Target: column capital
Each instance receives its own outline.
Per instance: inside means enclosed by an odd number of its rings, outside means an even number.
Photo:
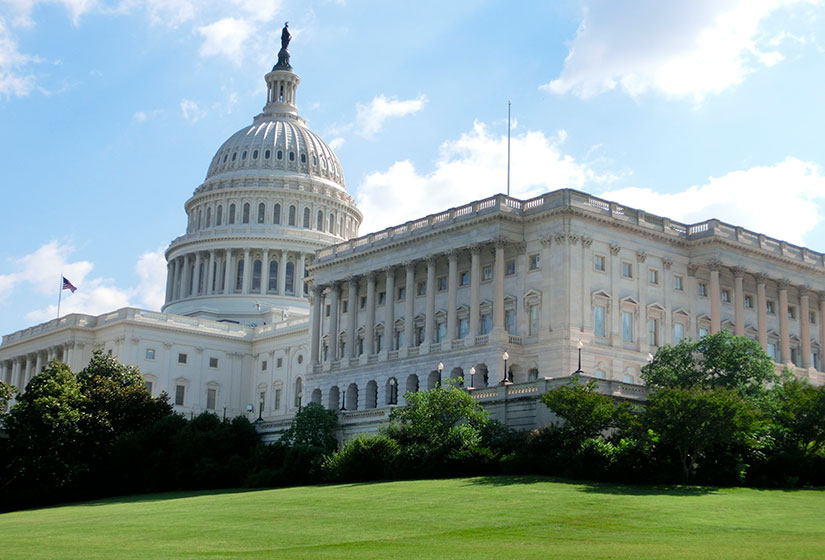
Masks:
[[[802,285],[798,287],[798,293],[800,298],[809,296],[809,286],[805,285]]]
[[[541,244],[545,247],[550,247],[552,244],[553,237],[552,235],[548,235],[548,236],[541,237],[540,240]]]
[[[509,243],[507,239],[503,237],[496,237],[493,241],[496,249],[500,249],[498,248],[505,249],[508,244]]]
[[[447,257],[449,261],[457,261],[458,257],[458,251],[455,249],[450,249],[444,252]]]
[[[577,233],[568,233],[567,236],[568,242],[572,245],[573,245],[577,244],[581,236]]]
[[[611,255],[618,255],[621,249],[621,246],[617,244],[611,243],[609,246],[609,248]]]
[[[564,243],[568,235],[564,232],[556,232],[553,236],[556,243],[560,243],[558,244]]]
[[[413,260],[411,260],[403,263],[403,265],[407,272],[414,271],[417,263]]]
[[[479,243],[476,243],[469,245],[469,249],[472,255],[480,255],[483,248],[483,245]]]
[[[517,254],[522,255],[526,253],[527,246],[527,242],[519,242],[515,244],[515,248],[517,252]]]
[[[695,277],[696,273],[698,270],[699,266],[696,264],[689,264],[687,268],[687,270],[688,276]]]
[[[705,264],[713,271],[719,271],[722,267],[722,263],[719,259],[715,258],[710,258]]]
[[[754,276],[755,280],[758,285],[760,284],[764,285],[766,282],[768,278],[767,274],[766,274],[762,272],[758,272],[754,274]]]
[[[669,258],[663,258],[662,260],[663,266],[665,270],[670,270],[672,266],[673,261]]]
[[[638,250],[636,253],[636,258],[638,262],[643,263],[646,261],[647,256],[646,251],[642,250]]]
[[[389,266],[385,266],[382,270],[388,275],[394,274],[395,271],[397,267],[396,265],[387,265]]]
[[[746,272],[745,268],[741,266],[735,266],[730,268],[735,278],[743,278]]]
[[[426,258],[426,262],[428,267],[432,266],[433,268],[436,264],[437,260],[435,256],[431,255]]]
[[[589,247],[592,245],[593,239],[592,237],[582,236],[581,241],[582,239],[582,245],[585,247]]]
[[[329,284],[329,288],[333,291],[336,292],[340,292],[342,281],[338,280],[335,280]]]
[[[356,285],[357,287],[358,280],[359,282],[360,276],[358,275],[351,275],[346,277],[345,281],[351,285]]]
[[[788,278],[784,278],[777,281],[777,284],[780,291],[786,290],[791,286],[791,282]]]
[[[376,280],[378,273],[375,271],[370,271],[364,276],[366,277],[368,281],[374,282]]]

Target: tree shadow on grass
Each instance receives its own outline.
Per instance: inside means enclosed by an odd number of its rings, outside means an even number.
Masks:
[[[552,477],[532,476],[487,476],[468,479],[467,485],[502,486],[519,485],[547,482],[575,486],[578,491],[585,493],[644,496],[649,495],[687,496],[698,496],[716,493],[719,490],[715,487],[671,485],[631,485],[572,480]]]
[[[227,494],[240,494],[265,490],[269,488],[234,488],[231,489],[195,490],[189,491],[174,491],[162,493],[140,494],[136,494],[110,497],[88,500],[88,501],[57,504],[47,507],[61,507],[65,506],[80,507],[130,503],[157,502],[197,497],[206,495],[213,496]]]

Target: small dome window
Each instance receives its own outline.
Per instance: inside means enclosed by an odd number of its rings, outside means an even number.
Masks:
[[[307,160],[306,155],[307,154],[302,153],[300,157],[301,163],[306,163]]]
[[[313,166],[317,166],[318,164],[316,155],[313,154],[312,157],[312,164]]]
[[[326,160],[324,159],[321,160],[322,163],[322,167],[325,171],[326,169]]]
[[[267,149],[264,154],[264,158],[266,159],[270,159],[271,155],[271,151],[268,149]]]
[[[258,150],[254,150],[253,152],[252,159],[257,159],[259,154]]]
[[[282,150],[278,150],[276,154],[276,158],[279,160],[282,160],[283,158],[283,152]]]
[[[232,154],[232,161],[235,161],[237,157],[237,152],[236,152]]]
[[[223,163],[226,163],[228,156],[228,154],[225,154],[223,158]]]
[[[294,161],[295,159],[295,153],[292,151],[290,151],[289,154],[289,161]]]
[[[247,156],[247,152],[246,150],[242,152],[241,159],[244,160],[245,160]]]

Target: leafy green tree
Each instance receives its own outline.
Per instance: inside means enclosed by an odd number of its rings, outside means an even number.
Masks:
[[[776,389],[776,410],[774,416],[774,421],[777,437],[782,445],[799,453],[806,457],[812,457],[822,453],[825,448],[825,386],[813,387],[806,381],[793,378],[788,378]]]
[[[280,441],[289,446],[303,446],[317,448],[326,454],[334,452],[338,445],[336,434],[338,422],[336,413],[316,403],[310,403],[302,408],[296,415],[290,427],[281,436]]]
[[[630,421],[630,413],[626,404],[619,405],[614,399],[609,396],[598,393],[598,383],[592,379],[584,384],[576,374],[568,384],[552,389],[541,396],[542,402],[560,418],[564,420],[564,424],[561,428],[562,432],[570,436],[572,441],[580,443],[587,439],[594,438],[611,428],[622,427]]]
[[[778,381],[773,362],[757,342],[745,337],[736,337],[723,329],[716,333],[707,335],[696,341],[686,339],[674,346],[660,347],[653,360],[642,368],[642,377],[649,386],[687,389],[696,387],[708,389],[715,388],[725,388],[733,390],[748,399],[762,399],[766,397],[768,385]]]
[[[9,402],[14,396],[16,389],[13,385],[8,384],[0,380],[0,419],[7,411]]]
[[[659,387],[649,395],[642,416],[642,425],[646,427],[657,444],[676,453],[681,469],[683,482],[688,483],[693,479],[698,467],[704,462],[711,462],[715,453],[734,453],[751,445],[757,426],[758,415],[754,406],[733,389],[722,387],[707,389],[695,386],[690,388],[676,387]]]

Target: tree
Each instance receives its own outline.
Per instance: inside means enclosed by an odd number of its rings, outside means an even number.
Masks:
[[[290,427],[281,436],[280,441],[289,446],[304,446],[316,448],[326,453],[333,453],[337,448],[336,432],[338,425],[336,413],[316,403],[310,403],[297,413]]]
[[[777,381],[773,362],[757,342],[745,337],[734,336],[723,329],[716,333],[707,335],[696,341],[686,339],[674,346],[666,346],[659,348],[653,360],[642,368],[642,377],[648,385],[654,388],[663,387],[687,389],[697,387],[708,389],[713,388],[725,388],[733,390],[748,399],[760,399],[765,397],[768,385]]]
[[[13,398],[16,391],[15,387],[0,380],[0,419],[7,411],[9,401]]]
[[[561,429],[569,435],[574,442],[580,443],[587,439],[596,437],[609,429],[625,423],[625,418],[629,413],[626,405],[617,405],[614,399],[609,396],[597,393],[598,386],[595,380],[582,384],[578,375],[574,375],[570,383],[553,389],[541,396],[541,401],[565,422]]]
[[[702,461],[710,460],[710,452],[736,452],[738,448],[747,447],[754,434],[757,417],[756,409],[734,390],[722,387],[707,389],[695,386],[690,388],[674,387],[664,387],[656,389],[649,396],[642,414],[642,424],[651,431],[651,435],[660,445],[675,451],[681,466],[683,482],[690,482]]]
[[[776,390],[776,410],[774,419],[777,436],[787,449],[791,449],[807,457],[812,457],[822,452],[825,447],[825,386],[813,387],[808,382],[794,378],[788,378]]]

